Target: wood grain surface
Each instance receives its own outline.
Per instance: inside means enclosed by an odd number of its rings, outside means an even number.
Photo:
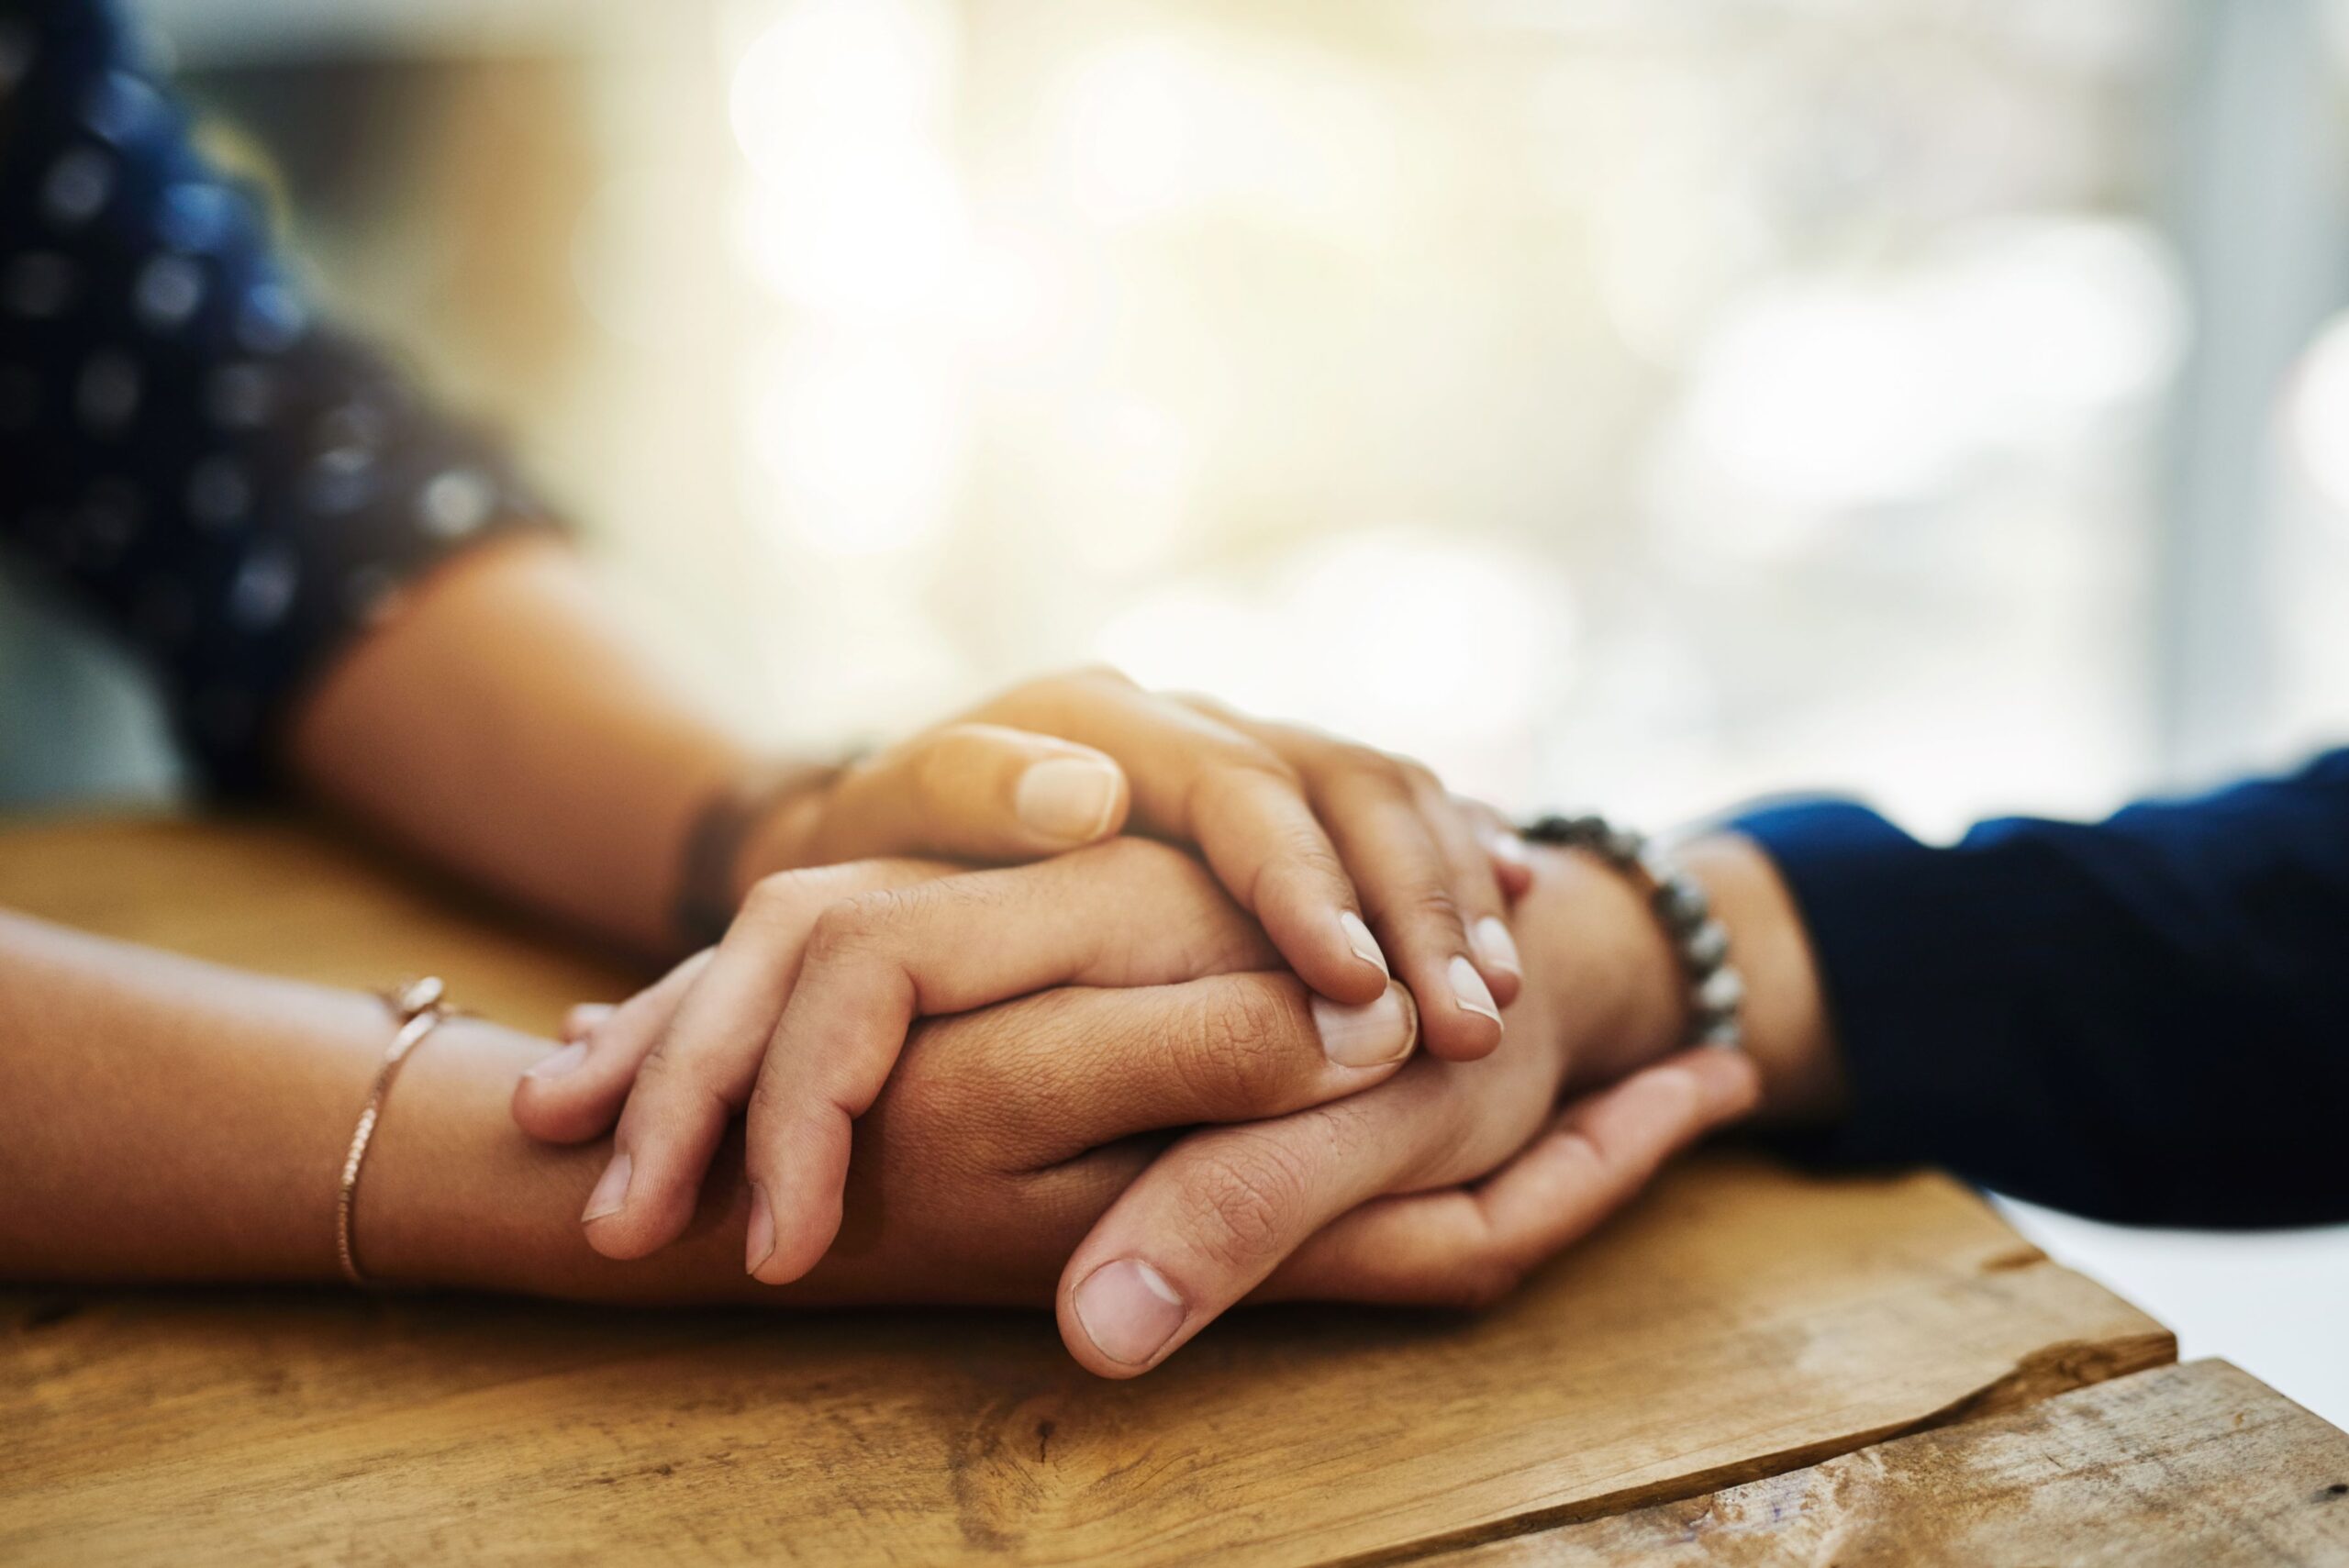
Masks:
[[[277,1293],[0,1292],[0,1562],[692,1562],[1294,1564],[1405,1558],[1773,1476],[1919,1428],[1988,1415],[2174,1359],[2173,1340],[2156,1322],[2028,1247],[1976,1198],[1940,1176],[1826,1183],[1725,1154],[1691,1162],[1499,1310],[1477,1319],[1307,1307],[1240,1313],[1157,1373],[1127,1385],[1095,1381],[1065,1359],[1044,1314],[625,1312],[527,1302]],[[379,864],[297,828],[150,824],[61,824],[0,836],[0,904],[217,959],[351,984],[430,968],[494,1016],[544,1028],[577,995],[607,995],[618,975],[384,874]]]
[[[2206,1361],[2153,1371],[2057,1396],[2025,1408],[1888,1442],[1803,1469],[1699,1497],[1439,1557],[1430,1568],[1727,1568],[1753,1564],[1834,1564],[1838,1568],[1974,1568],[1983,1564],[2062,1563],[2085,1568],[2317,1568],[2349,1562],[2349,1437],[2225,1362]]]

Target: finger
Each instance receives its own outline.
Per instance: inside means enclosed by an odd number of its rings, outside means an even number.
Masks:
[[[1543,1133],[1493,1175],[1472,1186],[1377,1199],[1348,1214],[1299,1248],[1258,1294],[1264,1299],[1329,1299],[1433,1306],[1483,1307],[1508,1292],[1533,1268],[1586,1234],[1645,1187],[1663,1162],[1709,1132],[1751,1112],[1759,1096],[1759,1079],[1750,1060],[1739,1052],[1702,1050],[1682,1053],[1569,1105]]]
[[[1375,1003],[1354,1008],[1315,995],[1287,973],[1237,973],[1170,985],[1109,990],[1065,989],[924,1026],[887,1091],[892,1103],[956,1121],[989,1168],[1032,1172],[1061,1165],[1096,1149],[1145,1133],[1278,1117],[1348,1095],[1388,1078],[1411,1056],[1417,1034],[1417,1012],[1408,993],[1394,984]]]
[[[1445,862],[1453,895],[1465,928],[1472,959],[1497,1002],[1504,1007],[1514,1001],[1522,984],[1522,963],[1507,919],[1507,903],[1492,859],[1479,840],[1470,819],[1428,770],[1408,762],[1405,766],[1421,816]]]
[[[705,967],[676,1001],[672,1015],[625,1077],[611,1068],[593,1090],[608,1096],[615,1077],[626,1100],[614,1132],[614,1153],[581,1216],[590,1245],[608,1257],[640,1258],[674,1240],[691,1220],[702,1180],[729,1122],[746,1101],[770,1033],[796,979],[807,942],[824,909],[850,896],[952,875],[956,868],[935,861],[866,861],[785,873],[759,882]]]
[[[1534,871],[1531,851],[1524,840],[1511,828],[1489,834],[1481,840],[1497,879],[1506,897],[1512,903],[1530,893],[1534,884]]]
[[[1063,1340],[1080,1362],[1103,1376],[1130,1377],[1155,1366],[1264,1280],[1296,1248],[1342,1213],[1391,1187],[1450,1131],[1439,1111],[1445,1093],[1442,1064],[1422,1058],[1372,1096],[1355,1096],[1275,1120],[1196,1132],[1169,1149],[1116,1202],[1071,1257],[1056,1296]]]
[[[681,1000],[707,962],[712,950],[704,950],[675,966],[661,980],[617,1006],[586,1003],[573,1008],[566,1022],[566,1043],[530,1068],[518,1081],[511,1105],[515,1122],[529,1135],[551,1142],[574,1143],[600,1137],[609,1132],[640,1066]]]
[[[1208,715],[1141,690],[1113,673],[1100,672],[1024,686],[982,710],[991,719],[1053,732],[1097,748],[1122,765],[1132,788],[1132,821],[1149,832],[1197,846],[1225,887],[1259,919],[1286,960],[1314,991],[1357,1006],[1375,1000],[1388,977],[1387,961],[1363,919],[1356,891],[1293,770],[1265,745]]]
[[[1263,743],[1301,772],[1312,804],[1337,847],[1380,941],[1395,958],[1397,971],[1429,1005],[1430,1051],[1455,1061],[1488,1054],[1503,1032],[1497,1007],[1514,999],[1522,977],[1497,873],[1466,817],[1426,767],[1296,725],[1264,723],[1238,715],[1210,698],[1186,696],[1180,701]],[[1419,818],[1416,829],[1404,821],[1399,800]]]
[[[559,1038],[565,1044],[583,1041],[617,1011],[615,1005],[599,1003],[579,1003],[567,1011]]]
[[[1453,806],[1466,819],[1477,841],[1484,850],[1506,898],[1513,903],[1531,889],[1534,878],[1532,851],[1513,822],[1495,806],[1472,797],[1455,795],[1451,797]]]
[[[872,1105],[896,1065],[917,1017],[958,1013],[1059,985],[1150,987],[1273,962],[1275,956],[1194,860],[1164,846],[1128,840],[1034,865],[975,873],[848,900],[824,912],[808,941],[806,962],[766,1051],[748,1116],[748,1172],[760,1198],[745,1265],[767,1284],[789,1284],[816,1264],[837,1234],[853,1121]]]
[[[1126,776],[1114,761],[1087,746],[1040,733],[987,723],[962,723],[937,729],[847,770],[835,784],[811,839],[807,858],[814,862],[847,861],[885,854],[937,854],[980,861],[1016,861],[1048,856],[1115,836],[1124,825],[1129,804]]]
[[[1501,1016],[1492,990],[1474,959],[1453,872],[1420,805],[1412,775],[1404,766],[1378,753],[1347,748],[1348,756],[1321,758],[1306,770],[1314,782],[1314,803],[1352,873],[1372,929],[1394,962],[1397,974],[1414,993],[1420,1004],[1427,1045],[1431,1053],[1459,1062],[1488,1055],[1502,1038]]]

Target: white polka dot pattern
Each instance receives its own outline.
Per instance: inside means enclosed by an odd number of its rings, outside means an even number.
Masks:
[[[442,539],[460,539],[476,531],[490,519],[495,502],[495,490],[484,475],[467,470],[451,470],[434,476],[422,489],[418,510],[425,528]]]
[[[134,288],[134,307],[141,322],[152,330],[168,331],[185,324],[204,297],[205,279],[201,266],[184,257],[166,254],[152,257],[140,269]]]
[[[51,166],[42,186],[43,208],[50,219],[58,225],[71,229],[87,223],[102,210],[113,191],[115,178],[113,160],[95,148],[78,147],[65,150]]]
[[[512,528],[552,526],[518,486],[492,446],[424,407],[377,353],[312,317],[264,231],[261,206],[195,155],[179,106],[135,67],[116,9],[96,0],[53,0],[24,8],[0,6],[0,543],[69,580],[93,606],[151,655],[173,692],[184,731],[216,786],[242,791],[268,784],[268,728],[295,691],[352,635],[397,613],[410,580],[449,552]]]

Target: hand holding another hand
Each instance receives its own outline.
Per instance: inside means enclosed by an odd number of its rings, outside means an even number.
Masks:
[[[1398,989],[1361,1009],[1336,1008],[1269,964],[1266,941],[1186,856],[1128,840],[1030,868],[944,877],[937,866],[855,866],[805,876],[767,895],[769,932],[834,930],[805,962],[849,975],[897,974],[890,1006],[952,1013],[916,1024],[902,1058],[862,1121],[832,1246],[785,1295],[793,1300],[1055,1301],[1072,1353],[1101,1373],[1126,1376],[1157,1363],[1233,1303],[1254,1296],[1456,1304],[1486,1301],[1623,1202],[1667,1154],[1753,1105],[1752,1064],[1721,1052],[1667,1054],[1680,1020],[1669,951],[1632,890],[1592,862],[1546,851],[1516,919],[1534,963],[1510,1015],[1516,1043],[1495,1059],[1464,1064],[1408,1054],[1415,1008]],[[673,1130],[629,1102],[618,1148],[639,1150],[626,1204],[588,1226],[600,1251],[638,1257],[691,1223],[698,1180],[723,1129],[726,1108],[681,1078],[672,1097],[692,1125],[650,1161],[640,1151]],[[542,1137],[585,1140],[610,1125],[635,1070],[678,1032],[661,1026],[694,980],[689,969],[609,1018],[570,1074],[524,1081],[515,1114]],[[1057,972],[1074,984],[993,1006],[954,1008],[958,968],[983,951],[991,973]],[[747,1161],[763,1181],[778,1180],[765,1140],[797,1113],[772,1106],[751,1117]],[[778,1253],[827,1226],[802,1224],[774,1203]],[[750,1229],[752,1199],[720,1195],[726,1227]],[[823,913],[884,887],[892,894],[846,917]],[[1558,1108],[1558,1097],[1601,1074],[1617,1082]]]
[[[1296,727],[1254,720],[1201,698],[1147,692],[1112,671],[1089,670],[1028,682],[954,720],[854,764],[782,806],[747,850],[747,877],[890,855],[998,863],[1041,858],[1130,832],[1194,848],[1227,892],[1256,919],[1284,962],[1318,994],[1352,1006],[1375,1001],[1391,973],[1421,1002],[1427,1048],[1443,1057],[1466,1060],[1492,1051],[1502,1035],[1498,1007],[1515,996],[1520,967],[1507,921],[1507,900],[1524,885],[1511,843],[1453,800],[1424,765]]]
[[[525,1079],[516,1094],[516,1118],[534,1135],[564,1141],[614,1134],[614,1156],[584,1216],[592,1245],[612,1258],[642,1257],[682,1235],[729,1120],[747,1106],[747,1165],[753,1195],[745,1258],[750,1273],[774,1284],[799,1278],[821,1258],[841,1226],[852,1122],[873,1106],[918,1018],[961,1013],[1054,987],[1143,988],[1146,993],[1280,966],[1263,935],[1188,855],[1143,840],[1122,839],[1031,865],[966,873],[934,862],[874,861],[780,874],[761,882],[720,947],[689,960]],[[1241,988],[1237,1003],[1263,1012],[1276,993],[1319,1045],[1317,1099],[1349,1094],[1392,1073],[1413,1049],[1417,1009],[1393,982],[1364,1006],[1330,1003],[1286,975]],[[1201,1027],[1248,1033],[1208,1018]]]
[[[837,1229],[852,1122],[875,1101],[916,1018],[965,1010],[1055,985],[1156,985],[1239,968],[1289,967],[1325,1001],[1324,1021],[1397,1004],[1383,941],[1395,950],[1430,1050],[1463,1061],[1490,1052],[1521,978],[1503,899],[1526,878],[1513,839],[1442,792],[1427,770],[1374,751],[1138,689],[1114,673],[1089,672],[1037,682],[784,800],[751,855],[794,866],[754,882],[725,938],[596,1030],[599,1049],[558,1054],[516,1103],[523,1126],[550,1138],[599,1136],[619,1114],[615,1156],[586,1212],[592,1242],[609,1257],[637,1257],[675,1240],[729,1118],[748,1106],[755,1207],[746,1258],[758,1277],[780,1284],[811,1268]],[[1046,855],[1111,836],[1058,868],[964,873],[942,862],[849,858],[918,853],[996,859]],[[1122,849],[1121,825],[1195,845],[1205,862]]]

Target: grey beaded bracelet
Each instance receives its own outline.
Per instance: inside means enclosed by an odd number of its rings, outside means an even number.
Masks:
[[[1586,814],[1575,816],[1544,816],[1522,828],[1522,836],[1531,841],[1589,851],[1642,885],[1649,903],[1673,943],[1687,979],[1690,1018],[1686,1043],[1735,1050],[1742,1044],[1743,978],[1730,962],[1728,929],[1712,915],[1705,890],[1664,851],[1639,832],[1612,824],[1603,817]]]

